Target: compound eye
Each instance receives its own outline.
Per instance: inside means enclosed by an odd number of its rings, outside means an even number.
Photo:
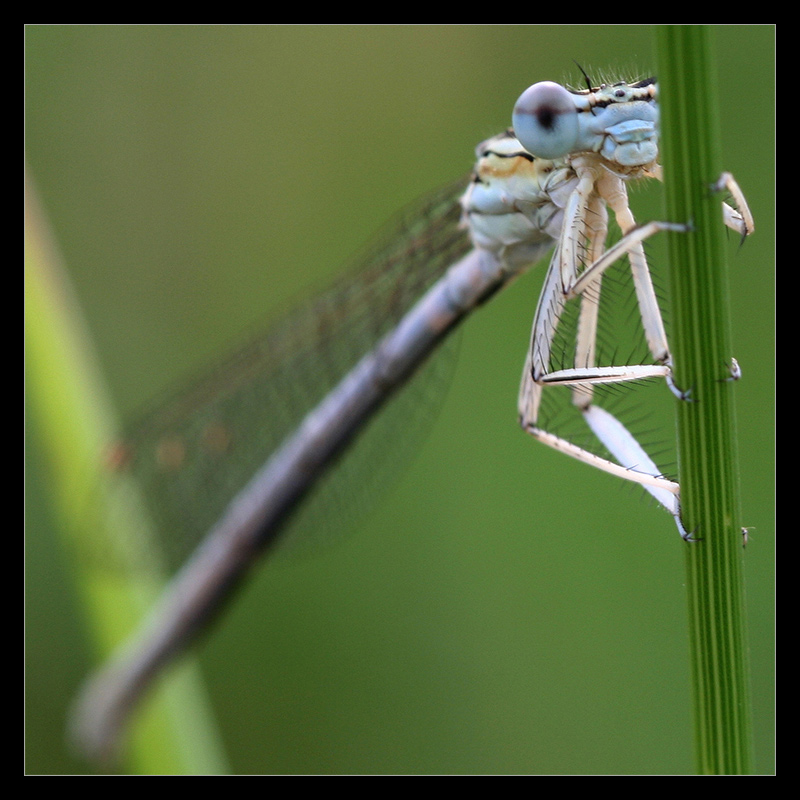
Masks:
[[[512,120],[515,135],[524,148],[534,156],[549,159],[559,159],[570,153],[577,143],[579,132],[578,112],[572,95],[563,87],[556,83],[547,81],[535,84],[525,90],[516,102]]]

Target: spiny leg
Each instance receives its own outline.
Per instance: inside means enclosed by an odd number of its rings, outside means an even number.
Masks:
[[[596,366],[596,343],[602,285],[602,279],[600,275],[590,291],[582,293],[580,299],[580,311],[577,326],[574,364],[579,367],[590,368]],[[597,195],[593,193],[587,206],[585,216],[585,233],[588,244],[586,252],[587,259],[586,263],[591,264],[597,261],[603,254],[608,232],[608,215],[606,206]],[[573,404],[579,408],[585,408],[591,403],[593,394],[591,384],[576,384],[573,390]]]
[[[556,252],[551,263],[539,301],[531,346],[528,351],[520,389],[519,406],[521,425],[535,438],[545,444],[604,471],[644,486],[674,518],[680,534],[685,539],[691,539],[680,522],[678,485],[663,478],[662,473],[626,428],[610,414],[592,403],[592,386],[602,383],[632,381],[650,377],[667,377],[670,368],[665,365],[640,365],[616,367],[599,367],[587,366],[545,373],[538,381],[534,380],[535,367],[544,368],[541,358],[550,353],[553,335],[563,312],[565,300],[560,288],[558,257]],[[573,404],[578,405],[589,427],[619,463],[601,457],[539,427],[537,421],[543,389],[548,384],[573,385]],[[588,300],[584,294],[582,302]]]
[[[612,414],[592,404],[593,386],[600,383],[633,381],[656,376],[670,380],[670,369],[666,363],[648,366],[596,367],[595,362],[597,322],[602,274],[623,255],[628,254],[632,264],[639,305],[651,352],[668,362],[668,351],[660,313],[641,244],[644,239],[660,230],[674,227],[664,223],[654,223],[637,229],[627,203],[627,193],[622,182],[612,205],[625,233],[621,242],[604,254],[607,227],[606,200],[593,191],[596,175],[591,175],[592,180],[580,181],[565,213],[564,233],[551,263],[539,301],[520,391],[519,409],[523,427],[539,441],[593,466],[644,486],[672,515],[683,539],[690,539],[680,520],[678,485],[667,480],[631,434]],[[573,385],[573,399],[593,433],[619,463],[614,463],[538,427],[537,421],[542,389],[547,384]],[[567,301],[578,297],[581,301],[573,369],[548,371],[553,339]],[[583,244],[589,265],[578,275],[578,246]],[[637,266],[646,279],[640,279],[636,272]],[[657,351],[653,341],[661,345]]]
[[[538,358],[533,360],[533,347],[529,353],[519,399],[523,425],[530,434],[545,444],[602,470],[642,485],[674,518],[680,534],[687,541],[694,540],[681,523],[678,484],[664,479],[660,470],[632,435],[613,415],[591,403],[591,387],[600,383],[638,380],[644,377],[664,376],[679,397],[685,397],[672,387],[667,342],[642,246],[645,240],[661,230],[688,231],[688,225],[654,222],[637,228],[627,202],[624,184],[617,203],[612,203],[614,195],[609,195],[609,202],[622,226],[629,226],[621,241],[601,255],[605,232],[601,225],[592,230],[575,225],[572,231],[581,230],[589,240],[587,251],[591,256],[590,265],[575,280],[568,294],[557,302],[556,275],[549,273],[543,297],[549,298],[549,302],[538,306],[532,341],[539,344]],[[652,355],[662,354],[662,365],[623,367],[594,367],[594,341],[600,284],[603,273],[624,254],[629,255],[643,321]],[[574,403],[580,407],[585,420],[595,435],[619,463],[614,463],[538,427],[536,421],[542,388],[548,384],[574,385]],[[580,366],[570,369],[546,372],[554,333],[566,300],[579,296],[582,304],[575,364]],[[724,222],[735,230],[752,231],[752,220],[743,197],[729,175],[723,175],[717,187],[729,189],[743,214],[723,204]],[[577,275],[577,268],[559,263],[559,275]],[[546,307],[550,313],[545,332],[539,320],[541,312]],[[592,202],[591,196],[578,206],[588,216]],[[737,363],[733,359],[730,380],[740,376]],[[542,370],[538,380],[534,380],[534,360]],[[550,273],[555,273],[558,252],[551,266]],[[533,415],[522,413],[524,408]]]
[[[593,432],[619,463],[605,459],[563,438],[530,424],[524,426],[525,430],[539,441],[563,453],[603,471],[642,486],[672,515],[681,536],[684,540],[691,541],[693,537],[683,526],[680,515],[679,485],[673,481],[666,479],[656,465],[624,425],[612,415],[597,405],[591,405],[582,410],[582,415]]]
[[[726,226],[741,234],[743,240],[754,231],[754,220],[743,192],[730,172],[723,172],[718,180],[711,187],[712,191],[717,192],[727,190],[736,205],[735,209],[723,202],[723,218]]]

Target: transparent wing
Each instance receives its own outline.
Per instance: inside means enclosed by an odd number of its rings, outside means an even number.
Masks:
[[[120,463],[133,473],[143,488],[148,509],[165,539],[166,558],[176,566],[219,517],[235,494],[305,415],[404,314],[430,285],[471,247],[467,233],[459,227],[460,209],[458,201],[468,181],[467,176],[405,209],[347,273],[321,295],[287,315],[231,355],[210,373],[149,411],[125,431],[121,448],[114,448]],[[400,408],[404,434],[430,419],[437,401],[428,396],[411,403],[397,397],[389,406]],[[358,492],[355,484],[347,486],[348,505],[358,506],[360,497],[372,493],[364,483]],[[328,527],[332,517],[338,517],[342,511],[330,509],[312,514],[316,526]],[[361,472],[365,478],[383,474],[371,464]],[[383,463],[394,467],[402,461],[394,451]],[[363,437],[363,448],[369,449],[369,436]],[[321,494],[330,494],[330,479]],[[377,452],[385,452],[386,447],[372,447]]]

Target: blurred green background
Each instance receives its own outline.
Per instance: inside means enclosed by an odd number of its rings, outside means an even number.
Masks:
[[[497,298],[465,325],[456,374],[436,425],[412,465],[367,521],[315,555],[265,564],[238,596],[198,652],[231,770],[240,773],[692,773],[693,762],[682,544],[671,521],[637,491],[530,441],[516,426],[516,391],[542,271],[535,271]],[[49,216],[121,419],[225,350],[289,300],[325,283],[392,213],[409,201],[471,169],[476,143],[509,125],[511,108],[520,91],[539,79],[581,81],[574,59],[596,78],[644,77],[655,71],[654,32],[649,26],[26,27],[26,161]],[[744,520],[753,530],[744,554],[758,771],[773,771],[774,355],[774,28],[723,25],[716,30],[725,167],[736,175],[755,214],[757,233],[730,258],[735,350],[745,378],[736,386]],[[26,771],[70,774],[87,768],[64,747],[66,706],[95,661],[59,540],[34,421],[29,419],[27,474]],[[633,207],[640,221],[662,215],[659,187],[633,192]]]

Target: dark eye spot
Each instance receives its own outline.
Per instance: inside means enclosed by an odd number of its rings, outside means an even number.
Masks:
[[[551,107],[543,106],[537,110],[536,113],[537,120],[544,130],[550,130],[554,127],[556,118],[556,112]]]

